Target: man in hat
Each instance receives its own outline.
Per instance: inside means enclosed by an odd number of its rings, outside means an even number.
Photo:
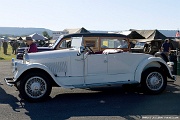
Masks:
[[[26,42],[29,47],[27,52],[29,53],[33,53],[38,51],[37,48],[36,44],[34,43],[32,38],[30,37],[26,37]]]

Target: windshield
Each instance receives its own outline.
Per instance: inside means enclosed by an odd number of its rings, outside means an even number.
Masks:
[[[59,36],[59,37],[54,43],[52,46],[52,48],[56,48],[54,47],[61,41],[64,36],[65,35],[63,35]]]
[[[144,42],[138,42],[136,43],[134,48],[143,48],[146,43]]]

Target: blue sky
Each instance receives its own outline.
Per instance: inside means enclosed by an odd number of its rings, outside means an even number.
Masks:
[[[66,28],[75,28],[84,27],[91,30],[117,30],[140,29],[176,29],[180,28],[180,16],[179,12],[180,0],[0,0],[0,27],[26,27],[47,28],[53,30],[62,30]]]

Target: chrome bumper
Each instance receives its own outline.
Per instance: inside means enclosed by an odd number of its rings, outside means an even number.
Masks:
[[[176,81],[177,77],[176,79],[176,75],[173,75],[173,80]]]
[[[177,78],[176,79],[176,75],[172,75],[172,77],[169,77],[171,78],[166,81],[169,83],[174,83],[175,82]],[[170,79],[171,79],[171,80],[170,81]]]
[[[13,78],[4,78],[4,80],[8,86],[12,86],[11,87],[15,85],[15,81],[13,81]]]

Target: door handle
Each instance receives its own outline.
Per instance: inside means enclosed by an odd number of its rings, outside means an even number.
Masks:
[[[107,63],[109,61],[105,60],[104,59],[104,63]]]

